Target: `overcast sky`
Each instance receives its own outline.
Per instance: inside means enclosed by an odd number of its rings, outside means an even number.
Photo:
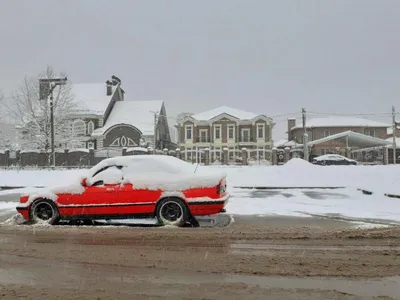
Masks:
[[[25,75],[33,75],[43,71],[48,63],[58,70],[67,72],[74,83],[105,82],[113,73],[122,79],[127,98],[141,100],[160,99],[165,100],[168,115],[175,115],[181,111],[197,112],[223,105],[272,116],[288,114],[300,116],[301,108],[305,107],[308,111],[331,113],[390,113],[391,105],[397,105],[400,112],[400,1],[396,0],[317,0],[313,1],[265,0],[203,0],[199,1],[179,0],[125,0],[71,0],[67,1],[45,0],[2,0],[0,12],[0,87],[7,97]],[[275,141],[285,135],[286,116],[277,118]],[[377,120],[390,122],[390,116]],[[375,120],[379,116],[367,116]]]

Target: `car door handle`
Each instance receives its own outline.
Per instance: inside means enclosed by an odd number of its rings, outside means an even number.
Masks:
[[[116,190],[112,188],[108,188],[107,187],[106,192],[113,192]]]

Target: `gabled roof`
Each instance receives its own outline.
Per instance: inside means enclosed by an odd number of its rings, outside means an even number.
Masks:
[[[348,142],[350,147],[357,147],[364,148],[381,146],[390,145],[390,142],[382,139],[355,132],[351,131],[348,131],[336,134],[316,140],[308,142],[307,145],[311,146],[327,142],[329,141],[338,140],[346,144],[346,139]]]
[[[105,83],[90,83],[86,84],[72,84],[71,90],[71,94],[74,98],[77,108],[74,109],[74,113],[83,114],[88,114],[103,115],[105,112],[115,91],[116,91],[116,86],[111,87],[113,88],[111,96],[107,96]]]
[[[94,136],[104,134],[107,130],[116,125],[121,124],[125,124],[130,125],[135,127],[141,131],[143,135],[154,135],[154,112],[159,113],[161,109],[163,104],[163,100],[133,101],[125,100],[115,102],[112,110],[106,122],[102,128],[96,129],[93,133]]]
[[[216,108],[200,113],[192,115],[191,118],[193,118],[199,121],[208,121],[223,114],[227,114],[238,119],[243,120],[249,120],[253,119],[258,116],[258,115],[254,113],[248,112],[233,108],[225,106],[221,106],[221,107]]]
[[[314,118],[306,121],[306,127],[310,128],[317,127],[386,127],[384,128],[391,126],[384,123],[366,119],[360,118],[349,117],[339,116],[329,116],[331,117],[319,118]],[[302,125],[297,125],[290,130],[302,128]]]

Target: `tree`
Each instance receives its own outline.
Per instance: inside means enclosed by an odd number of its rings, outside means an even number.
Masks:
[[[7,110],[8,116],[14,120],[17,127],[20,140],[20,145],[21,149],[34,149],[45,150],[48,154],[51,147],[51,135],[50,108],[48,99],[44,100],[40,100],[39,89],[39,79],[65,78],[67,76],[62,73],[56,73],[52,67],[48,66],[45,71],[37,76],[31,77],[26,76],[19,87],[13,92],[11,103],[7,104]],[[60,147],[68,141],[70,129],[69,117],[72,111],[76,106],[71,90],[71,82],[68,81],[65,85],[58,86],[54,89],[53,96],[55,146]]]

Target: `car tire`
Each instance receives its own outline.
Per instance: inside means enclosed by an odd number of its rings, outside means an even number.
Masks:
[[[190,217],[190,213],[188,208],[185,202],[178,198],[167,198],[158,202],[156,210],[156,216],[160,225],[170,225],[179,227],[183,227]]]
[[[60,215],[57,207],[53,201],[44,199],[40,199],[42,200],[37,200],[31,205],[30,212],[30,220],[34,222],[35,223],[40,222],[38,221],[44,222],[50,225],[55,225],[60,219]]]

